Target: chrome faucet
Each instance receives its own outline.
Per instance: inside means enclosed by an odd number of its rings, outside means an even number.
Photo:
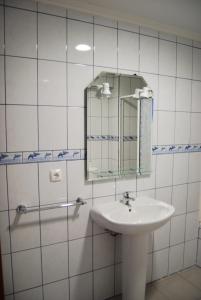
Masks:
[[[124,198],[121,202],[128,206],[129,207],[131,207],[130,200],[135,201],[135,197],[131,197],[130,194],[134,192],[127,192],[129,191],[125,192],[124,191],[123,196]]]

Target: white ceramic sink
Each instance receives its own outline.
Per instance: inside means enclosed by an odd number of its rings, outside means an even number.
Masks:
[[[168,221],[173,214],[174,210],[173,206],[167,204],[163,202],[147,197],[139,197],[134,201],[130,200],[130,207],[119,201],[115,201],[98,205],[94,207],[91,211],[91,216],[95,222],[103,227],[115,232],[128,235],[132,235],[144,233],[148,232],[153,231],[160,227]]]
[[[93,220],[104,228],[122,234],[122,288],[123,300],[144,300],[145,296],[146,277],[147,265],[148,239],[148,233],[157,229],[166,223],[171,217],[175,211],[174,207],[163,202],[147,197],[137,197],[134,202],[129,198],[127,198],[128,201],[126,206],[126,201],[116,201],[100,204],[92,208],[91,212],[91,216]]]

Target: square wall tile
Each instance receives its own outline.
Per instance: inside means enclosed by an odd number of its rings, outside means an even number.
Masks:
[[[57,17],[39,13],[38,16],[38,57],[41,59],[46,59],[62,61],[66,61],[66,20],[62,18]]]
[[[183,264],[184,245],[184,244],[180,244],[172,247],[170,247],[169,258],[169,274],[171,274],[179,271],[182,270]]]
[[[180,154],[178,153],[174,155],[174,160],[173,177],[173,184],[175,185],[185,183],[189,182],[188,181],[188,154],[184,153]]]
[[[157,73],[158,73],[158,39],[146,36],[142,36],[141,34],[140,39],[140,71],[144,72]]]
[[[192,182],[201,181],[201,153],[190,153],[189,156],[189,181]]]
[[[172,203],[175,209],[175,213],[174,214],[175,216],[178,215],[186,213],[187,197],[187,184],[183,185],[181,185],[173,186]]]
[[[199,81],[192,81],[192,112],[201,112],[201,102],[200,98],[201,82]]]
[[[39,178],[40,198],[40,204],[43,205],[54,203],[65,202],[67,202],[67,190],[66,167],[66,163],[67,162],[64,161],[60,162],[51,162],[43,164],[39,164]],[[52,169],[60,169],[62,173],[62,180],[59,182],[51,182],[50,179],[50,174],[49,174]]]
[[[4,10],[2,5],[0,8],[0,54],[4,54]]]
[[[36,58],[37,54],[37,16],[35,12],[31,12],[29,11],[16,9],[7,7],[5,13],[5,30],[6,50],[6,54],[9,55],[28,57]]]
[[[42,287],[37,287],[39,288],[33,288],[29,290],[17,293],[16,295],[15,293],[15,300],[28,300],[26,299],[33,300],[43,300],[42,289]]]
[[[191,137],[190,141],[192,144],[201,143],[201,131],[198,129],[201,128],[201,113],[192,113],[191,116]]]
[[[81,12],[77,10],[69,9],[68,10],[68,18],[82,21],[93,23],[93,16],[84,12]]]
[[[10,253],[10,241],[9,224],[9,220],[8,211],[3,211],[5,212],[0,212],[0,227],[1,245],[1,253],[4,254]]]
[[[80,275],[70,278],[70,299],[73,300],[81,300],[79,299],[88,300],[92,300],[93,298],[93,282],[92,273],[88,273],[86,274]]]
[[[69,300],[69,281],[67,280],[62,280],[60,281],[48,284],[43,286],[44,294],[44,300],[56,300],[54,299],[61,300]]]
[[[69,275],[72,276],[92,271],[92,238],[90,237],[86,237],[88,238],[73,240],[75,241],[69,241]]]
[[[37,103],[37,61],[32,59],[20,58],[10,57],[6,57],[6,102],[9,104],[15,104],[36,105]]]
[[[12,250],[13,252],[33,248],[40,247],[40,234],[39,217],[39,213],[37,212],[33,212],[28,214],[24,214],[19,217],[17,216],[15,211],[11,211],[10,213],[11,239]]]
[[[0,108],[0,152],[6,152],[6,128],[5,111],[5,105],[1,105]]]
[[[68,161],[67,163],[68,177],[68,201],[73,201],[77,199],[77,197],[82,197],[80,198],[87,199],[92,198],[92,183],[85,180],[85,168],[84,161]]]
[[[23,204],[29,206],[38,206],[39,204],[38,189],[38,171],[37,164],[21,164],[17,165],[11,165],[7,166],[8,186],[8,187],[9,209],[16,209],[17,205]]]
[[[201,186],[200,182],[195,182],[197,183],[192,183],[188,184],[188,191],[187,208],[187,212],[196,211],[199,209],[200,197]]]
[[[60,244],[56,244],[48,246],[42,247],[42,260],[43,278],[43,282],[45,283],[49,283],[51,282],[60,280],[68,277],[68,244],[66,243],[58,243]]]
[[[193,48],[193,79],[200,80],[201,80],[201,49]]]
[[[84,147],[84,109],[79,107],[69,107],[68,110],[68,147],[71,149],[83,149]]]
[[[15,292],[17,292],[21,290],[32,288],[38,286],[40,286],[42,282],[41,265],[41,260],[40,249],[39,248],[25,251],[17,252],[12,254],[13,273]]]
[[[8,205],[7,188],[6,166],[5,165],[1,165],[0,168],[0,200],[1,198],[0,205],[0,211],[6,210],[8,209]]]
[[[38,149],[38,144],[37,121],[37,108],[33,106],[16,106],[12,105],[7,107],[6,113],[7,123],[7,150],[11,152],[14,151],[30,151]]]
[[[163,249],[169,247],[170,229],[170,222],[168,222],[160,228],[155,231],[154,232],[154,236],[153,251],[155,251]]]
[[[74,207],[69,207],[68,210],[68,228],[69,240],[76,239],[92,235],[92,222],[90,216],[90,210],[92,206],[92,200],[88,199],[86,204],[83,206],[78,210]]]
[[[113,267],[103,268],[105,269],[96,270],[94,273],[94,300],[100,300],[109,298],[113,296],[114,296],[114,267],[112,266]]]
[[[71,106],[75,106],[84,107],[84,91],[85,89],[93,79],[93,67],[91,66],[82,65],[78,64],[68,64],[68,105]]]
[[[161,40],[159,42],[159,74],[174,76],[176,75],[176,44],[172,42]]]
[[[96,182],[94,182],[93,187],[93,197],[98,197],[111,195],[115,194],[115,181],[112,180],[107,182],[106,181]]]
[[[158,102],[157,109],[162,110],[174,111],[175,109],[175,87],[176,87],[175,83],[175,79],[174,77],[160,76],[159,77],[159,98]]]
[[[83,64],[93,64],[93,25],[88,23],[72,20],[68,20],[68,61],[71,62]]]
[[[67,231],[67,209],[63,208],[61,209],[57,209],[46,211],[41,211],[40,215],[41,233],[41,243],[42,245],[46,245],[60,242],[64,242],[67,241],[68,234]]]
[[[5,102],[5,78],[4,74],[5,76],[4,71],[4,57],[2,56],[0,56],[0,87],[1,85],[0,94],[0,104],[4,104]]]
[[[40,3],[39,1],[38,6],[38,11],[41,12],[48,14],[57,16],[66,17],[66,9],[63,7],[56,6],[51,4],[45,3]]]
[[[190,141],[190,113],[184,112],[176,112],[175,125],[175,144],[188,144]]]
[[[109,234],[100,234],[102,235],[97,235],[93,237],[93,258],[94,268],[97,269],[101,268],[114,264],[114,248],[115,244],[114,237],[113,237]]]
[[[185,111],[190,112],[191,110],[191,80],[190,80],[178,78],[176,80],[176,111]]]
[[[39,61],[38,64],[38,97],[39,105],[48,105],[65,106],[67,105],[66,86],[66,63],[59,62],[43,61]]]
[[[139,68],[139,36],[138,34],[125,31],[121,30],[118,30],[118,68],[125,69],[138,70]]]
[[[132,178],[121,178],[116,180],[116,194],[122,194],[127,190],[132,191],[136,191],[136,178],[135,176]]]
[[[169,253],[168,255],[169,249],[163,249],[165,250],[158,251],[153,253],[153,265],[152,280],[156,280],[165,276],[168,274],[168,259]]]
[[[184,256],[184,268],[188,268],[196,264],[196,260],[197,246],[197,239],[191,241],[189,241],[185,243]]]
[[[198,212],[196,211],[197,212],[192,212],[187,214],[186,219],[186,225],[185,240],[192,240],[197,238],[198,236],[199,220],[198,216]]]
[[[188,78],[192,78],[192,47],[187,46],[185,45],[177,44],[177,76],[179,77]]]
[[[2,255],[2,270],[3,274],[4,290],[5,295],[13,293],[13,285],[12,272],[11,255],[9,254],[5,255]]]
[[[45,150],[49,149],[53,150],[62,149],[66,149],[67,147],[67,111],[65,108],[61,107],[39,107],[39,149],[41,150]]]
[[[108,28],[101,26],[95,25],[94,30],[94,64],[97,66],[103,66],[108,67],[117,68],[117,30],[112,28]],[[104,52],[107,55],[103,55]]]
[[[159,111],[158,114],[158,144],[161,145],[166,145],[173,144],[174,142],[174,138],[175,120],[175,113],[173,112],[163,111]],[[164,133],[165,131],[165,135]]]
[[[185,225],[186,219],[185,215],[182,215],[178,216],[172,217],[171,222],[171,226],[170,241],[170,245],[173,245],[178,244],[184,242],[185,234]]]
[[[160,201],[162,201],[168,204],[171,204],[172,196],[172,187],[166,187],[162,188],[156,189],[156,199]]]

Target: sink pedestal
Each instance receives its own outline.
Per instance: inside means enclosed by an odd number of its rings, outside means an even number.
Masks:
[[[142,234],[138,235],[122,235],[122,262],[123,260],[122,267],[122,288],[123,300],[144,300],[145,298],[146,279],[147,267],[147,261],[148,239],[148,234]]]

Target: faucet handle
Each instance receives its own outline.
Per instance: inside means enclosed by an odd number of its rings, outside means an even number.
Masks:
[[[127,191],[123,193],[123,197],[126,199],[130,199],[134,201],[135,199],[135,192],[133,191]]]

